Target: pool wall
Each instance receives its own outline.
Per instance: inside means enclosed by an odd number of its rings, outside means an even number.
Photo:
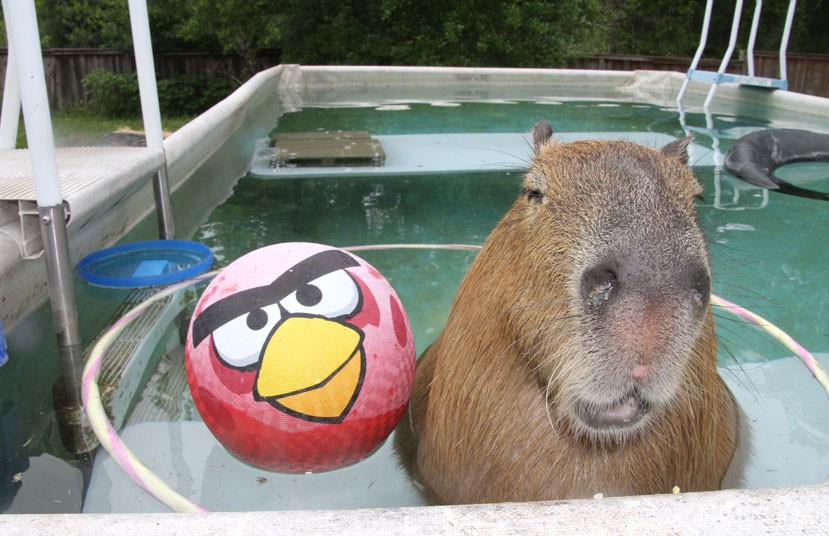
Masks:
[[[420,533],[451,531],[546,533],[557,530],[623,534],[646,531],[698,533],[825,530],[824,521],[829,515],[829,485],[794,488],[762,489],[541,503],[339,511],[220,513],[201,515],[146,514],[44,515],[0,516],[0,523],[6,534],[70,532],[169,534],[237,533],[243,525],[246,534],[309,530],[316,532],[363,533],[367,530]],[[599,98],[623,101],[644,101],[673,108],[684,74],[659,72],[614,72],[559,70],[423,68],[330,67],[284,65],[261,72],[232,95],[172,135],[165,142],[171,188],[180,192],[205,189],[189,180],[195,170],[213,166],[214,152],[229,140],[239,144],[238,154],[231,155],[231,172],[215,173],[231,183],[244,172],[250,153],[244,153],[244,139],[234,139],[240,126],[255,115],[265,125],[283,112],[307,106],[350,105],[437,100],[465,101],[557,98]],[[46,299],[43,260],[20,261],[18,250],[0,241],[0,301],[5,326]],[[798,113],[814,117],[815,129],[829,116],[829,100],[796,94],[725,85],[719,88],[711,111],[739,114],[742,109],[762,107],[785,125],[787,114]],[[120,206],[116,232],[102,237],[89,230],[68,228],[74,263],[84,254],[114,242],[153,209],[151,188],[147,185]],[[710,86],[694,81],[685,96],[685,108],[699,110]],[[19,304],[7,301],[22,298],[8,291],[9,285],[33,289]],[[221,187],[205,205],[221,201]],[[174,198],[174,213],[188,209]]]

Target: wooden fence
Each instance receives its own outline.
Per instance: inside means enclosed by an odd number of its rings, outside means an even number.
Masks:
[[[119,73],[128,73],[136,71],[133,53],[119,50],[97,49],[47,49],[43,51],[44,65],[51,107],[56,110],[69,110],[84,102],[83,77],[96,68]],[[168,78],[175,75],[194,75],[223,76],[237,79],[243,76],[245,64],[240,56],[215,54],[195,51],[155,54],[155,66],[158,79]],[[787,57],[788,84],[791,91],[829,98],[829,55],[813,55],[791,54]],[[572,68],[610,70],[662,70],[686,72],[690,64],[689,58],[624,55],[599,55],[573,61],[567,66]],[[755,54],[755,74],[759,76],[778,77],[777,53],[761,52]],[[280,59],[279,51],[263,51],[259,57],[260,67],[278,64]],[[746,73],[746,64],[743,58],[737,58],[729,64],[728,72]],[[715,71],[720,63],[718,59],[704,59],[698,68]],[[6,50],[0,48],[0,69],[5,72]],[[0,90],[5,79],[0,76]]]
[[[788,54],[787,59],[787,77],[790,91],[829,98],[829,55],[807,54]],[[568,65],[574,68],[610,70],[660,70],[686,72],[691,64],[691,58],[662,57],[627,55],[598,55],[577,60]],[[754,58],[755,76],[775,78],[779,76],[779,58],[777,52],[755,52]],[[747,66],[743,53],[739,58],[731,60],[726,72],[741,74],[747,74]],[[703,59],[697,69],[717,71],[720,59]]]
[[[133,52],[127,51],[104,49],[44,49],[43,54],[45,75],[50,103],[53,110],[69,110],[84,102],[83,78],[95,69],[100,69],[117,73],[135,73],[135,62]],[[244,71],[244,62],[240,56],[216,54],[197,51],[162,53],[153,56],[157,79],[163,79],[178,75],[199,75],[228,77],[238,79]],[[279,51],[263,51],[258,58],[263,66],[279,64]],[[0,48],[0,72],[5,73],[7,58],[7,50]],[[4,77],[0,77],[0,90],[5,82]]]

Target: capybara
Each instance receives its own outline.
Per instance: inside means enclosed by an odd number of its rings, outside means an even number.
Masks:
[[[404,454],[415,476],[437,503],[468,503],[540,500],[661,493],[718,489],[735,453],[738,421],[734,400],[717,372],[715,331],[709,304],[711,274],[704,237],[697,220],[695,202],[702,190],[688,166],[688,137],[656,150],[625,141],[556,142],[549,123],[541,122],[533,130],[534,154],[517,200],[490,235],[459,287],[444,331],[420,358],[405,433],[412,435]]]

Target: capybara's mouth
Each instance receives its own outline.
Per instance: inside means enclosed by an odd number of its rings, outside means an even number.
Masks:
[[[599,430],[628,428],[636,424],[648,413],[650,407],[647,401],[643,400],[638,390],[635,389],[612,404],[598,404],[582,401],[579,405],[578,414],[582,421],[591,428]]]

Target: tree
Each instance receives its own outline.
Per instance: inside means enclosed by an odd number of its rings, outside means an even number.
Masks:
[[[486,0],[466,0],[458,3],[433,0],[382,0],[375,2],[348,0],[333,2],[322,0],[283,0],[282,43],[283,57],[287,62],[310,63],[488,66],[557,66],[574,56],[604,51],[605,21],[601,0],[566,0],[555,2],[536,0],[515,0],[511,2],[493,2]]]
[[[198,43],[208,49],[220,50],[224,53],[232,53],[239,54],[245,63],[245,78],[258,70],[257,53],[260,49],[277,46],[280,34],[280,15],[277,2],[272,0],[194,0],[186,2],[184,21],[180,27],[178,35],[192,43]]]
[[[127,50],[133,48],[128,5],[125,0],[36,0],[36,9],[42,48],[107,48]],[[193,48],[192,44],[181,38],[178,34],[187,0],[148,0],[148,11],[154,50],[158,52]],[[4,21],[0,18],[0,46],[6,46],[5,39],[6,35]]]
[[[129,48],[131,44],[129,17],[126,3],[121,0],[41,0],[37,8],[41,36],[48,48]]]
[[[599,53],[691,56],[696,50],[706,2],[673,0],[516,0],[504,3],[487,0],[373,0],[147,0],[155,51],[204,49],[242,55],[248,76],[259,69],[257,51],[263,48],[281,48],[286,62],[330,64],[528,66],[551,67],[564,65],[569,58]],[[131,35],[126,0],[35,0],[43,47],[131,48]],[[829,34],[821,27],[829,15],[829,3],[825,0],[799,0],[788,51],[822,53],[829,51]],[[765,0],[756,49],[777,50],[789,0]],[[735,0],[715,1],[706,57],[719,57],[727,47]],[[743,13],[739,48],[745,48],[753,9],[747,3]],[[0,44],[6,36],[2,30]]]

